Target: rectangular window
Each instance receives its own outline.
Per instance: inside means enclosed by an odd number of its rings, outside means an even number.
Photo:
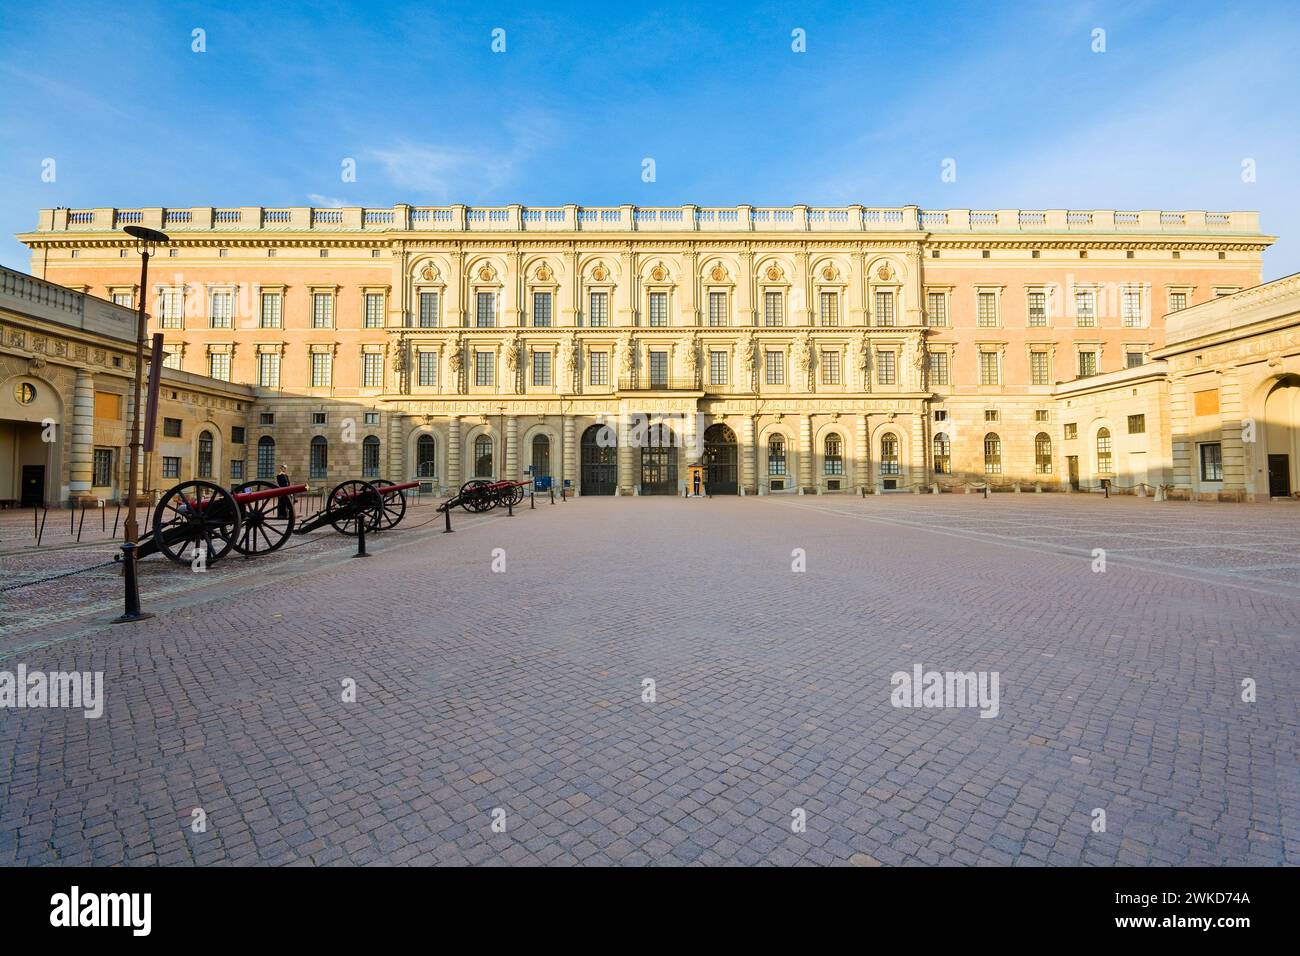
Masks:
[[[1046,327],[1048,323],[1045,291],[1033,291],[1028,294],[1028,327]]]
[[[229,291],[212,292],[210,303],[210,327],[214,329],[232,329],[233,309],[233,296]]]
[[[229,352],[214,352],[209,354],[209,376],[214,379],[225,381],[230,381],[230,364],[231,356]]]
[[[784,298],[783,293],[776,291],[769,291],[764,293],[764,325],[770,327],[784,326]]]
[[[232,459],[229,464],[229,473],[232,481],[242,481],[244,478],[244,464],[243,460],[237,459]]]
[[[534,327],[543,328],[552,326],[552,294],[548,292],[535,292],[532,299],[533,305],[532,315]]]
[[[231,444],[245,444],[245,428],[242,426],[232,426],[231,431]]]
[[[179,329],[183,327],[184,295],[182,290],[168,289],[161,293],[159,305],[159,317],[160,327],[166,329]]]
[[[381,353],[373,352],[365,352],[363,356],[362,386],[366,388],[383,388],[383,357]]]
[[[767,385],[783,385],[785,381],[785,354],[781,351],[770,350],[765,352],[765,381]]]
[[[876,326],[895,326],[894,295],[892,291],[877,291],[875,296]]]
[[[592,386],[605,386],[609,384],[608,377],[608,352],[589,352],[589,381]]]
[[[1187,301],[1188,297],[1186,292],[1171,292],[1169,298],[1169,312],[1181,311],[1187,307]]]
[[[1124,327],[1134,328],[1143,327],[1142,314],[1142,298],[1140,290],[1123,290],[1122,295],[1122,319]]]
[[[280,353],[258,353],[258,385],[267,388],[278,388],[280,383]]]
[[[437,387],[438,360],[438,353],[433,351],[419,351],[417,355],[417,383],[419,387]]]
[[[1081,327],[1096,327],[1095,294],[1092,290],[1080,290],[1075,293],[1076,326]]]
[[[548,387],[552,385],[552,356],[550,352],[544,351],[533,351],[532,356],[532,374],[534,386]]]
[[[111,300],[118,305],[129,308],[133,308],[133,293],[114,293]]]
[[[892,351],[876,351],[877,383],[881,385],[896,385],[896,353]]]
[[[652,387],[666,387],[668,380],[668,353],[664,351],[651,351],[649,355],[650,375],[650,383]]]
[[[311,327],[315,329],[331,328],[333,324],[333,295],[329,293],[314,293],[312,297],[312,318]]]
[[[929,292],[927,298],[927,325],[934,327],[943,327],[948,325],[947,302],[947,294],[940,292]]]
[[[668,325],[668,294],[664,292],[650,292],[649,297],[649,325],[653,327],[664,327]]]
[[[177,370],[181,370],[182,346],[164,346],[163,367]]]
[[[591,292],[589,296],[589,308],[588,323],[590,327],[605,327],[609,326],[608,292]]]
[[[110,487],[113,483],[113,460],[114,454],[112,449],[104,448],[95,448],[93,452],[93,487]]]
[[[327,352],[316,352],[311,354],[311,387],[330,387],[332,383],[332,354]]]
[[[821,364],[823,385],[841,385],[841,354],[836,351],[821,351]]]
[[[364,413],[363,422],[366,425],[376,425],[380,424],[380,413],[376,411],[368,411]]]
[[[710,385],[728,385],[728,354],[724,351],[710,351]]]
[[[475,385],[481,387],[488,387],[494,385],[495,353],[488,351],[475,351]]]
[[[708,299],[708,326],[719,327],[728,326],[727,305],[727,296],[725,292],[710,292]]]
[[[261,298],[260,324],[261,328],[282,328],[282,296],[278,293],[262,293]]]
[[[840,325],[839,294],[832,292],[821,292],[820,299],[821,325],[829,327]]]
[[[182,437],[182,420],[174,418],[163,418],[163,437],[178,438]]]
[[[1078,377],[1082,378],[1096,375],[1098,370],[1098,363],[1097,352],[1089,350],[1078,352]]]
[[[1077,438],[1077,423],[1064,423],[1064,438],[1067,440],[1072,440]]]
[[[1222,467],[1221,443],[1205,443],[1200,445],[1201,481],[1223,481]]]
[[[1030,353],[1031,381],[1032,385],[1046,385],[1051,384],[1050,353],[1046,351],[1034,351]]]
[[[934,386],[946,386],[950,385],[949,374],[949,353],[936,351],[929,354],[929,385]]]
[[[1126,368],[1132,368],[1139,367],[1143,365],[1145,361],[1145,357],[1144,353],[1140,351],[1131,350],[1126,352]]]
[[[1127,416],[1128,434],[1145,434],[1145,414],[1134,414]]]
[[[475,321],[476,327],[483,328],[496,327],[496,294],[492,292],[478,292],[476,296],[476,306]]]
[[[1000,421],[1000,410],[996,409],[984,409],[984,421],[987,423],[995,423]]]
[[[176,456],[162,456],[162,478],[178,479],[180,475],[180,457]]]
[[[979,356],[980,385],[996,385],[1000,383],[999,353],[990,351],[980,351]]]
[[[986,328],[998,326],[997,303],[997,294],[992,292],[979,292],[977,298],[977,326]]]
[[[384,324],[384,295],[376,293],[367,293],[364,298],[364,327],[368,329],[382,328]]]
[[[432,328],[437,327],[439,323],[438,316],[439,296],[437,292],[420,292],[419,297],[419,305],[418,326],[422,328]]]
[[[275,424],[275,414],[271,412],[259,412],[259,423],[264,426],[270,426]]]

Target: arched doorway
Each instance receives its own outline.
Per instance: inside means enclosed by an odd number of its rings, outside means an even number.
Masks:
[[[736,436],[728,426],[718,423],[707,428],[704,438],[704,461],[706,468],[706,480],[708,493],[714,495],[738,495],[738,449]]]
[[[550,438],[544,434],[538,434],[533,437],[531,444],[531,466],[533,477],[551,475],[550,456]]]
[[[614,495],[617,481],[617,431],[607,425],[592,425],[585,430],[581,439],[581,462],[580,491],[581,495]]]
[[[656,423],[647,428],[647,439],[641,450],[641,479],[640,492],[644,495],[675,495],[678,491],[678,443],[671,428],[661,423]]]
[[[1263,424],[1265,449],[1266,479],[1270,497],[1288,497],[1300,488],[1300,377],[1289,376],[1278,381],[1265,398]]]

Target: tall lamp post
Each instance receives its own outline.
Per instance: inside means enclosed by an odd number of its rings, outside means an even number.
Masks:
[[[136,247],[141,256],[141,272],[135,349],[134,398],[130,445],[130,468],[128,478],[128,514],[124,528],[123,556],[125,587],[125,613],[114,622],[124,622],[141,620],[154,616],[141,610],[136,572],[136,550],[139,531],[136,515],[139,470],[143,449],[141,432],[142,386],[145,340],[147,333],[147,319],[145,305],[148,294],[147,278],[149,258],[157,247],[170,241],[168,236],[160,231],[137,225],[125,226],[125,232],[134,238]]]

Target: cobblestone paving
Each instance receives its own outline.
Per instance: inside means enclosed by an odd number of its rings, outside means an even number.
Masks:
[[[224,582],[214,578],[152,601],[157,619],[117,628],[70,616],[0,632],[0,668],[104,670],[107,704],[99,721],[68,710],[0,710],[0,864],[365,864],[1300,864],[1300,771],[1297,738],[1300,513],[1287,505],[1201,505],[1060,495],[585,500],[459,521],[454,536],[432,527],[372,541],[373,558],[353,561],[342,548],[268,558]],[[924,668],[1000,673],[1000,715],[982,720],[974,709],[909,709],[890,706],[891,673]],[[1258,701],[1241,701],[1242,679],[1258,682]],[[191,832],[193,808],[207,812],[207,832]],[[1106,573],[1093,573],[1093,548],[1107,549]],[[1093,808],[1106,810],[1106,833],[1092,832]],[[340,700],[343,680],[356,680],[357,702]],[[793,810],[806,811],[806,833],[791,832]],[[806,552],[806,572],[791,573],[794,548]],[[493,810],[504,810],[505,832],[492,832]],[[656,701],[642,701],[644,679],[655,681]]]

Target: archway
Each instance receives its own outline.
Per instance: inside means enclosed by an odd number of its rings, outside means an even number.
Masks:
[[[581,439],[581,457],[580,494],[585,495],[614,495],[617,482],[617,431],[612,427],[597,424],[586,428]]]
[[[706,466],[706,480],[708,492],[714,495],[738,495],[738,444],[734,433],[726,424],[716,423],[706,430],[704,438],[704,462]]]
[[[1300,489],[1300,376],[1289,376],[1278,380],[1265,398],[1263,432],[1267,487],[1270,497],[1288,497]]]
[[[678,491],[678,442],[670,426],[657,422],[647,430],[647,439],[641,450],[641,477],[640,492],[644,495],[675,495]]]

